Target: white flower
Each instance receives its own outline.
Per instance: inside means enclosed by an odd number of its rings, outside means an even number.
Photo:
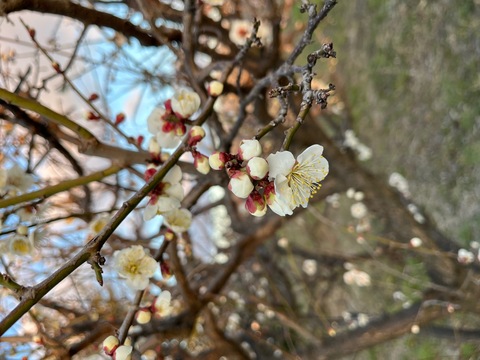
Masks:
[[[199,109],[201,102],[199,95],[195,92],[185,89],[180,89],[174,96],[171,100],[171,104],[172,110],[178,117],[185,119],[189,118],[193,114]]]
[[[317,261],[313,259],[305,259],[303,262],[302,267],[302,271],[309,276],[312,276],[316,274],[317,272]]]
[[[418,334],[420,332],[420,328],[417,324],[413,324],[415,325],[412,325],[411,329],[411,333],[414,334]]]
[[[459,249],[458,252],[457,259],[459,263],[464,264],[469,264],[473,262],[474,260],[474,254],[471,252],[465,249]]]
[[[126,249],[115,251],[113,255],[113,263],[120,276],[121,276],[127,279],[127,284],[135,290],[143,290],[149,285],[149,278],[151,278],[157,270],[158,266],[157,262],[152,258],[142,246],[138,245],[134,245]]]
[[[106,215],[98,215],[89,223],[89,227],[92,232],[96,234],[98,233],[106,226],[110,219],[110,216]]]
[[[156,137],[151,137],[149,141],[148,148],[149,153],[156,155],[159,155],[161,152],[161,148],[158,142]]]
[[[252,191],[253,191],[254,187],[248,174],[242,171],[236,171],[231,177],[230,181],[228,185],[228,189],[234,193],[237,197],[242,198],[247,198]]]
[[[267,205],[265,200],[263,196],[257,191],[252,191],[250,195],[247,198],[245,205],[245,207],[250,214],[257,217],[261,217],[265,215],[267,211]]]
[[[240,143],[239,155],[241,159],[247,161],[262,154],[262,148],[260,142],[257,140],[242,140],[241,145]]]
[[[165,225],[170,228],[173,232],[177,233],[182,233],[188,230],[191,224],[192,220],[192,215],[190,211],[186,209],[176,209],[171,211],[170,211],[163,214],[164,220]]]
[[[365,287],[370,286],[371,282],[371,280],[370,275],[365,272],[361,271],[357,269],[354,268],[344,273],[343,276],[344,282],[348,285],[355,285],[361,287]]]
[[[365,204],[361,202],[357,202],[357,203],[352,204],[350,209],[352,217],[356,218],[357,219],[361,219],[365,217],[368,213],[368,212],[367,208]]]
[[[291,152],[287,151],[283,151],[272,154],[267,157],[267,161],[269,165],[269,178],[274,179],[275,191],[276,197],[280,197],[292,210],[301,205],[304,209],[308,204],[309,198],[315,193],[321,185],[319,183],[327,176],[329,169],[329,165],[326,159],[322,155],[323,151],[323,147],[319,145],[312,145],[300,154],[296,160]]]
[[[34,245],[32,236],[27,236],[27,234],[21,234],[17,233],[12,236],[8,241],[8,248],[9,252],[15,255],[22,256],[31,255],[34,250]]]
[[[409,187],[408,182],[405,177],[400,174],[396,172],[393,172],[389,177],[388,181],[389,185],[395,188],[402,194],[406,197],[408,198],[410,195]]]
[[[200,173],[205,175],[208,174],[211,168],[209,164],[209,158],[202,154],[198,152],[195,152],[194,157],[194,166],[196,170]]]
[[[422,245],[422,241],[421,239],[417,237],[412,237],[414,238],[410,239],[410,245],[415,248],[420,247]]]
[[[260,157],[253,157],[248,161],[246,169],[251,178],[255,180],[260,180],[264,178],[268,172],[269,168],[268,164],[266,160]]]
[[[180,182],[182,179],[182,172],[180,166],[174,165],[165,176],[162,181],[152,192],[150,200],[144,211],[144,220],[151,220],[155,215],[160,214],[180,208],[184,195],[184,191]]]
[[[252,22],[248,20],[237,20],[239,19],[231,21],[229,35],[230,40],[237,45],[244,45],[246,41],[250,36],[253,28]],[[264,21],[262,21],[257,33],[257,37],[259,37],[264,45],[269,45],[272,41],[272,29],[270,24]]]
[[[133,348],[132,346],[122,345],[115,350],[113,357],[113,360],[131,360],[132,358],[132,354]]]
[[[278,215],[282,216],[291,215],[293,214],[292,207],[280,197],[276,195],[275,189],[274,182],[271,182],[265,187],[264,192],[266,202],[270,209]]]
[[[149,132],[156,136],[157,145],[164,148],[176,148],[180,143],[184,134],[186,133],[186,127],[183,122],[179,119],[171,112],[161,107],[157,107],[152,112],[147,119],[147,125]]]
[[[155,300],[153,306],[154,311],[155,309],[155,314],[156,314],[162,317],[169,316],[172,312],[173,308],[171,305],[171,293],[165,290],[160,293],[160,294]]]
[[[13,167],[7,170],[0,170],[0,192],[5,194],[6,193],[11,196],[14,196],[19,194],[25,192],[30,189],[34,182],[33,176],[31,174],[27,174],[22,168],[15,164]]]

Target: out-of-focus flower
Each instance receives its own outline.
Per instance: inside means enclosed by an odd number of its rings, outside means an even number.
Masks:
[[[192,215],[190,211],[182,208],[183,209],[177,209],[167,212],[163,214],[164,220],[165,225],[169,228],[174,232],[178,234],[185,232],[189,229],[192,221]]]
[[[242,140],[239,150],[238,154],[241,159],[247,161],[262,154],[262,148],[260,142],[257,140]]]
[[[261,180],[267,175],[269,168],[268,164],[266,160],[260,157],[253,157],[248,161],[246,169],[251,178],[255,180]]]
[[[344,282],[348,285],[355,285],[361,287],[366,287],[370,286],[371,282],[371,279],[369,274],[360,270],[353,268],[344,273],[343,276]]]
[[[364,161],[369,160],[372,156],[372,152],[370,148],[360,142],[353,130],[346,130],[344,136],[344,146],[348,147],[355,151],[359,160]]]
[[[395,188],[403,195],[408,198],[410,195],[409,187],[408,182],[405,177],[400,174],[396,172],[393,172],[389,177],[388,181],[389,185]]]
[[[151,321],[152,314],[150,310],[151,309],[144,308],[142,308],[138,310],[135,316],[138,324],[146,324]]]
[[[264,216],[266,213],[267,209],[267,205],[264,198],[261,194],[256,191],[252,191],[249,196],[248,196],[246,201],[245,206],[248,212],[252,215],[258,217]]]
[[[132,354],[133,348],[132,346],[122,345],[115,350],[115,351],[113,355],[113,360],[131,360],[132,358]]]
[[[195,92],[185,89],[181,89],[172,97],[171,102],[172,111],[181,119],[187,119],[199,109],[201,102],[199,95]]]
[[[413,325],[412,325],[411,329],[411,333],[414,334],[418,334],[420,332],[420,328],[419,325],[415,324]]]
[[[118,338],[112,335],[109,335],[103,342],[103,348],[104,352],[108,355],[113,355],[113,354],[119,345],[119,341]]]
[[[89,227],[92,232],[96,234],[97,234],[106,226],[110,219],[110,215],[106,215],[100,214],[101,215],[97,215],[89,224]]]
[[[246,41],[250,36],[252,32],[253,26],[252,22],[248,20],[237,20],[239,19],[231,21],[229,33],[229,37],[232,42],[239,46],[244,45]],[[257,37],[259,37],[264,45],[269,45],[272,41],[272,30],[271,26],[268,22],[262,21],[257,33]]]
[[[317,272],[317,261],[313,259],[305,259],[302,264],[302,271],[309,276],[314,276]]]
[[[422,241],[421,239],[417,237],[412,237],[414,238],[410,239],[410,245],[415,248],[420,247],[422,245]]]
[[[34,252],[34,247],[33,238],[25,234],[15,233],[8,241],[8,250],[11,254],[21,256],[25,256],[30,255]]]
[[[165,176],[162,181],[151,193],[149,202],[144,211],[144,220],[151,220],[155,215],[164,213],[179,208],[184,197],[184,191],[180,182],[182,178],[182,172],[180,166],[174,165]],[[153,170],[153,174],[146,176],[149,177],[153,176],[156,171],[156,168],[151,168],[146,171],[148,172]]]
[[[224,4],[225,0],[203,0],[203,3],[213,6],[222,6]]]
[[[135,245],[126,249],[115,251],[113,255],[113,263],[116,270],[118,271],[119,275],[125,278],[128,285],[135,290],[143,290],[149,285],[149,280],[155,273],[158,267],[157,263],[141,245]]]
[[[306,207],[311,196],[316,193],[320,186],[320,182],[325,178],[329,171],[329,165],[326,159],[322,155],[323,151],[323,147],[319,145],[312,145],[300,154],[296,160],[291,152],[287,151],[283,151],[271,154],[266,158],[269,165],[269,178],[274,179],[275,191],[276,197],[280,197],[292,210],[299,206]]]
[[[368,210],[365,204],[361,202],[357,202],[357,203],[352,204],[350,209],[352,217],[356,218],[357,219],[361,219],[365,217],[368,213]]]
[[[169,291],[165,290],[160,293],[160,294],[155,300],[152,306],[154,313],[162,317],[169,316],[172,312],[173,308],[171,305],[171,294]]]
[[[223,91],[224,87],[223,83],[222,83],[219,81],[213,80],[215,81],[211,81],[208,86],[208,91],[209,95],[213,97],[217,97],[221,95]]]
[[[10,196],[15,196],[21,193],[28,191],[34,183],[34,180],[32,175],[25,172],[22,168],[17,165],[15,165],[8,170],[0,169],[0,194],[7,194]]]
[[[228,189],[234,193],[237,197],[242,198],[247,198],[254,188],[253,184],[249,176],[246,172],[240,171],[236,171],[232,174],[228,185]]]
[[[474,254],[471,252],[465,249],[459,249],[458,251],[457,258],[458,262],[466,265],[472,263],[474,260]]]

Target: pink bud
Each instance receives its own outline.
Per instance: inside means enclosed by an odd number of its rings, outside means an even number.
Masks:
[[[119,339],[112,335],[109,335],[103,342],[103,348],[104,352],[108,355],[113,355],[113,354],[118,347],[119,343]]]
[[[242,160],[246,160],[247,161],[254,157],[257,157],[261,155],[262,151],[261,145],[259,141],[257,140],[242,140],[239,151],[239,155]]]
[[[208,174],[210,170],[209,161],[209,159],[204,155],[198,152],[193,153],[195,152],[191,151],[194,156],[194,165],[197,171],[201,173],[202,174]]]
[[[267,205],[264,200],[263,196],[256,191],[255,190],[251,192],[251,194],[247,197],[246,201],[245,206],[247,210],[251,215],[255,216],[260,217],[265,215],[267,211]]]
[[[266,160],[260,157],[253,157],[248,161],[246,169],[251,178],[255,180],[261,180],[267,175],[269,168],[268,164]]]
[[[272,205],[275,199],[276,194],[275,193],[275,192],[274,181],[270,182],[264,187],[264,194],[265,200],[268,205]]]
[[[194,146],[198,144],[205,136],[205,130],[200,126],[194,126],[190,129],[189,134],[188,145],[190,146]]]
[[[225,163],[228,161],[227,154],[223,152],[216,152],[209,156],[209,163],[210,167],[214,170],[220,170],[224,168],[225,167]]]
[[[247,198],[254,188],[250,178],[247,173],[240,171],[235,171],[231,177],[230,181],[228,185],[228,189],[238,197],[241,198]]]

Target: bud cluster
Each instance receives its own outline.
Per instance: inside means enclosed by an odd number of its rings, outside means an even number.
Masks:
[[[267,205],[270,205],[271,196],[275,194],[274,185],[268,179],[269,166],[267,161],[262,156],[262,148],[259,140],[242,140],[239,150],[237,154],[233,154],[222,152],[214,152],[208,159],[210,167],[214,170],[225,170],[230,180],[228,185],[228,189],[239,198],[246,199],[245,207],[250,214],[259,217],[265,215],[267,209]]]

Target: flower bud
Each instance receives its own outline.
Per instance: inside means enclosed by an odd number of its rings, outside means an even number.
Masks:
[[[172,110],[179,118],[184,119],[188,118],[199,109],[201,101],[199,95],[195,92],[183,89],[178,91],[171,100],[171,106]]]
[[[115,125],[118,125],[125,121],[126,117],[124,113],[120,113],[116,115],[115,121]]]
[[[246,200],[245,207],[250,214],[257,217],[260,217],[265,215],[267,211],[267,205],[262,195],[259,194],[258,191],[252,191],[250,195],[248,196]]]
[[[204,175],[209,173],[210,169],[209,162],[209,158],[208,158],[204,155],[198,152],[195,152],[194,157],[194,165],[197,171]]]
[[[132,346],[120,345],[115,351],[113,355],[113,359],[116,360],[131,360],[132,358],[132,352],[133,348]]]
[[[215,80],[215,81],[210,82],[208,86],[208,91],[209,95],[213,97],[217,97],[221,95],[223,91],[224,86],[223,83],[220,82]]]
[[[24,236],[28,234],[28,227],[24,226],[25,225],[20,225],[19,227],[18,225],[17,231],[16,229],[17,234],[21,235],[25,235]]]
[[[261,145],[259,141],[257,140],[242,140],[239,151],[239,154],[240,158],[247,161],[254,157],[257,157],[261,155],[262,151]]]
[[[226,153],[222,152],[216,152],[209,156],[209,163],[210,167],[214,170],[220,170],[224,168],[227,161],[227,158]]]
[[[236,171],[231,177],[230,181],[228,185],[228,189],[234,193],[237,197],[242,198],[247,198],[250,194],[254,188],[250,178],[247,173],[240,171]]]
[[[157,141],[155,137],[151,137],[149,142],[148,149],[149,153],[150,153],[154,155],[159,155],[161,152],[161,148]]]
[[[251,178],[255,180],[261,180],[267,175],[269,168],[268,164],[266,160],[260,157],[253,157],[248,161],[246,169]]]
[[[150,322],[152,315],[149,309],[143,308],[142,307],[136,314],[136,320],[138,324],[145,324],[149,322]]]
[[[118,338],[112,335],[109,335],[103,342],[103,348],[104,352],[108,355],[113,355],[113,354],[118,347],[119,343],[119,342]]]
[[[188,145],[190,146],[194,146],[198,144],[205,136],[205,130],[200,126],[194,126],[190,129],[189,134]]]

